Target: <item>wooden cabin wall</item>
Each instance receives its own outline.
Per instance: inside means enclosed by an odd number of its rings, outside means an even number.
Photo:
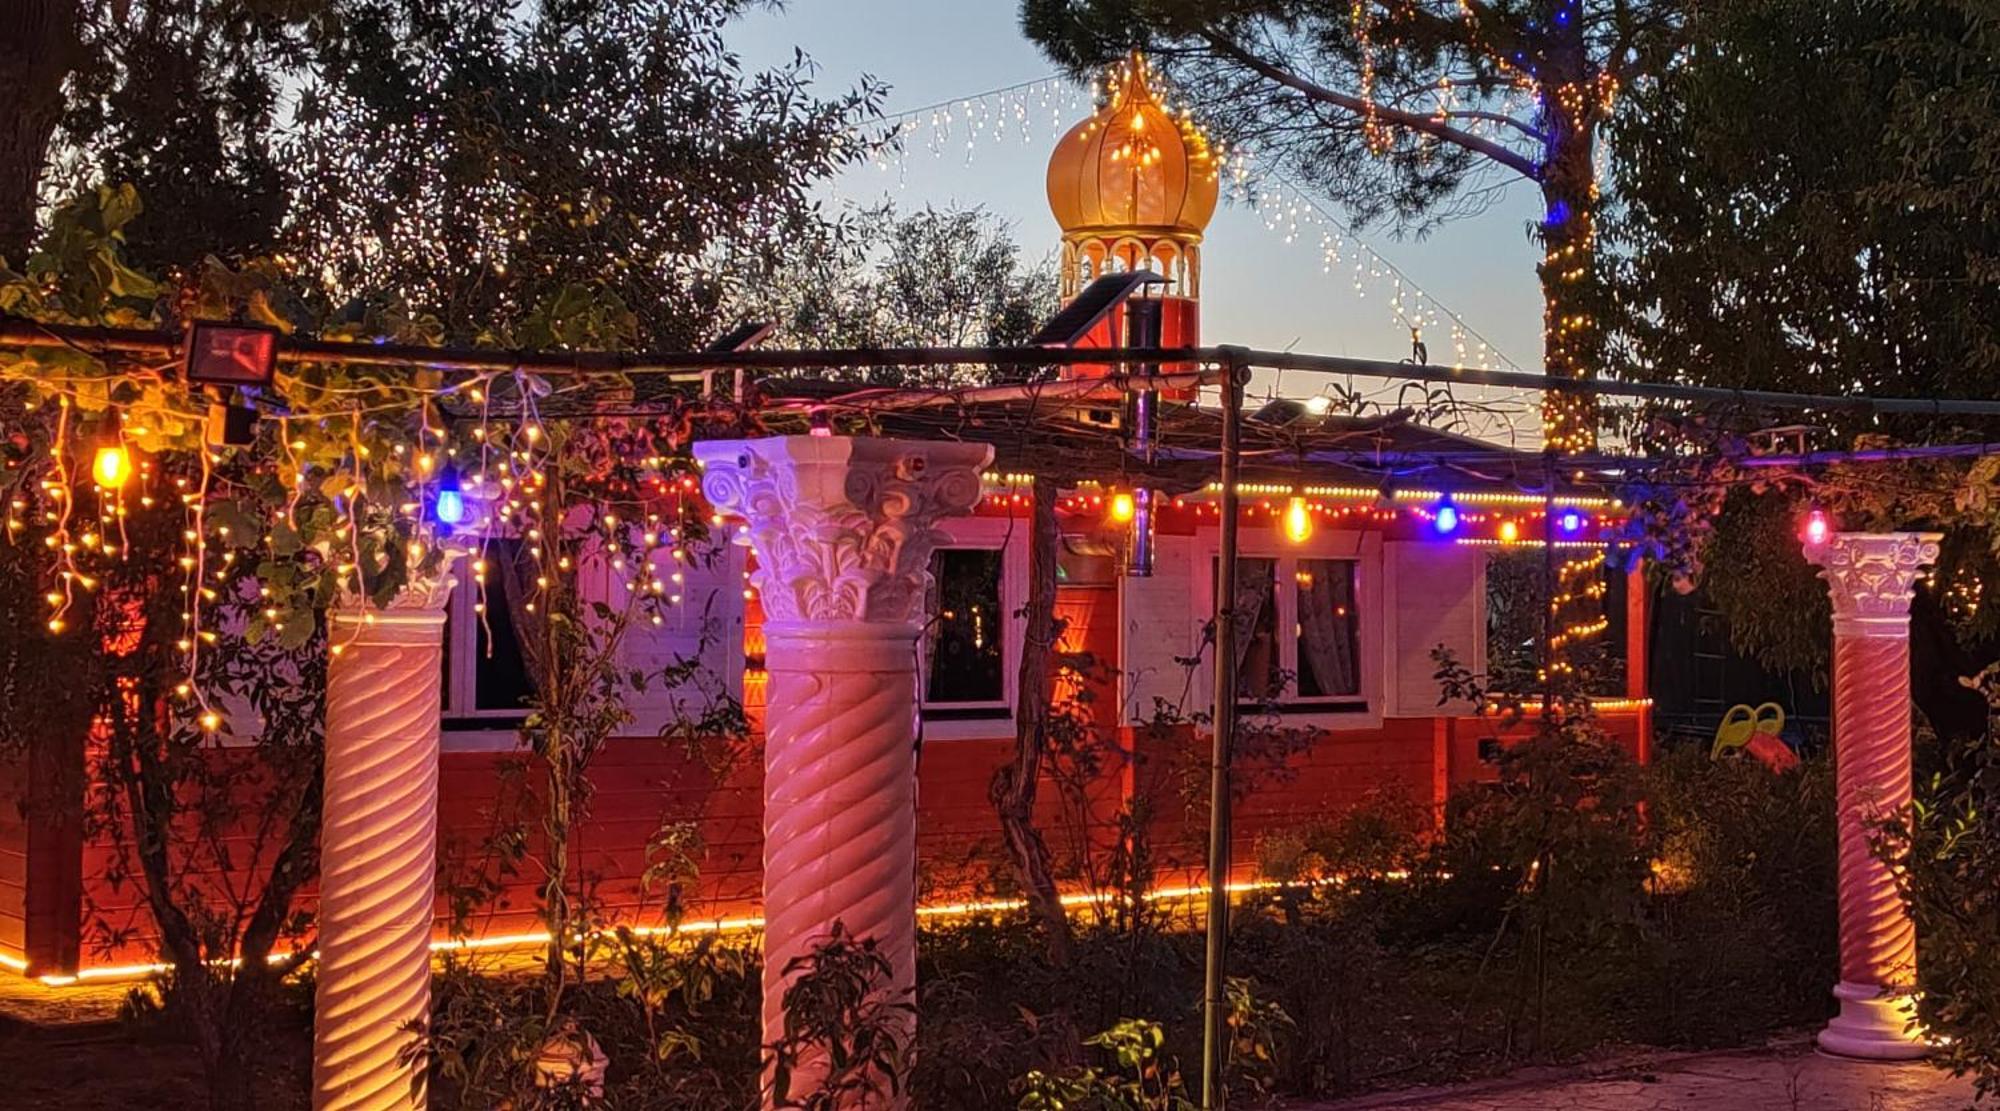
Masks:
[[[25,964],[27,952],[28,835],[28,780],[26,754],[0,761],[0,954]]]
[[[1132,718],[1150,715],[1152,695],[1202,708],[1209,697],[1172,658],[1199,643],[1202,620],[1193,601],[1198,544],[1191,531],[1160,536],[1154,577],[1058,589],[1058,614],[1067,621],[1062,649],[1125,662],[1122,678],[1097,673],[1072,709],[1117,743],[1079,790],[1064,790],[1059,766],[1044,783],[1036,809],[1063,883],[1072,891],[1091,885],[1118,835],[1120,810],[1142,801],[1158,886],[1198,882],[1205,864],[1207,742],[1189,727],[1134,729]],[[1450,790],[1494,777],[1493,752],[1512,739],[1489,720],[1436,713],[1430,646],[1469,640],[1468,662],[1481,659],[1483,555],[1472,547],[1392,541],[1381,548],[1386,599],[1382,714],[1364,727],[1326,732],[1300,751],[1243,770],[1233,846],[1236,880],[1254,878],[1261,848],[1273,835],[1319,822],[1382,791],[1440,806]],[[760,737],[734,747],[660,738],[661,725],[677,717],[669,692],[654,691],[634,702],[640,716],[630,736],[612,740],[594,764],[591,816],[574,831],[575,873],[606,921],[654,925],[666,920],[668,889],[643,882],[656,833],[677,825],[691,830],[700,874],[682,900],[689,921],[740,918],[757,913],[762,851]],[[929,905],[1014,891],[987,789],[1014,745],[1009,722],[927,737],[920,754],[918,827],[922,898]],[[519,760],[508,745],[484,745],[448,733],[441,760],[439,938],[454,930],[451,890],[476,878],[493,833],[535,816],[532,777],[505,770]],[[755,608],[727,604],[742,595],[742,553],[740,548],[713,564],[685,571],[684,618],[641,630],[625,648],[628,663],[654,668],[697,649],[720,674],[742,667],[742,636],[757,637]],[[101,951],[85,944],[87,966],[153,960],[152,931],[134,887],[110,885],[117,850],[101,834],[84,848],[87,915],[114,944]],[[499,880],[457,928],[485,937],[537,933],[535,875],[531,866]],[[1644,711],[1608,713],[1604,723],[1636,753],[1644,751]],[[0,930],[7,928],[5,872],[0,869]],[[0,854],[14,832],[0,806]],[[753,675],[747,686],[753,726],[760,718]],[[204,883],[245,882],[242,875],[197,877]],[[243,759],[243,751],[218,747],[215,760]]]
[[[1427,541],[1392,541],[1383,545],[1386,586],[1386,649],[1390,657],[1384,695],[1388,714],[1411,717],[1470,711],[1464,702],[1441,706],[1435,651],[1443,647],[1475,675],[1486,670],[1486,572],[1488,549]]]

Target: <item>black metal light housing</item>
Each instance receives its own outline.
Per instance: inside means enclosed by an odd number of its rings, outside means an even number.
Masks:
[[[277,328],[230,322],[197,320],[190,326],[184,369],[186,381],[192,384],[226,386],[267,386],[273,381],[280,333]]]
[[[258,413],[250,407],[215,401],[208,406],[204,440],[211,446],[248,446],[255,442]]]

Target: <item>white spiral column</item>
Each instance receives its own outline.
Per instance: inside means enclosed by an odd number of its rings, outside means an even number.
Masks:
[[[404,1059],[416,1036],[408,1026],[428,1020],[430,998],[430,945],[434,907],[443,609],[451,583],[448,577],[405,592],[389,607],[335,611],[328,631],[335,650],[328,667],[312,1102],[316,1111],[382,1111],[426,1107],[422,1058]]]
[[[839,922],[850,936],[877,944],[893,969],[886,996],[907,1001],[915,988],[917,650],[939,518],[971,509],[980,498],[980,470],[992,456],[986,445],[809,436],[696,444],[706,498],[717,508],[743,516],[759,564],[755,579],[766,615],[766,665],[770,675],[766,719],[764,801],[764,1042],[768,1046],[782,1037],[787,964],[808,954]],[[819,1074],[807,1058],[787,1093],[769,1093],[766,1102],[809,1094]],[[886,1094],[858,1107],[903,1108],[909,1100]]]
[[[1841,1011],[1816,1038],[1822,1050],[1845,1056],[1890,1060],[1922,1057],[1928,1050],[1914,1026],[1911,997],[1916,973],[1916,931],[1899,895],[1892,869],[1870,849],[1873,824],[1908,807],[1912,799],[1909,610],[1915,578],[1938,556],[1937,534],[1836,533],[1820,544],[1806,544],[1806,553],[1828,583],[1834,611],[1833,684],[1838,852],[1840,982],[1834,990]]]

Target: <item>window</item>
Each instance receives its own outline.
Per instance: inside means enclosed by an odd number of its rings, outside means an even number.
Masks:
[[[509,728],[526,716],[535,687],[523,651],[516,619],[523,599],[517,597],[519,577],[508,571],[522,556],[519,540],[498,539],[487,542],[483,556],[487,566],[482,613],[480,586],[474,582],[468,560],[462,561],[456,573],[458,585],[449,604],[443,656],[443,697],[445,717],[457,728]]]
[[[1243,701],[1337,710],[1364,709],[1358,563],[1355,559],[1239,557],[1235,606],[1238,695]]]
[[[1539,547],[1495,551],[1487,566],[1486,591],[1488,677],[1493,689],[1521,695],[1539,689],[1549,568]],[[1602,560],[1600,566],[1578,576],[1577,582],[1584,587],[1596,586],[1598,611],[1607,623],[1601,632],[1569,647],[1568,659],[1586,679],[1593,694],[1618,697],[1625,695],[1628,627],[1628,573],[1620,560]],[[1556,558],[1558,568],[1574,560],[1597,559],[1578,554],[1579,549],[1559,549]]]
[[[976,716],[1004,716],[1007,712],[1007,667],[1011,617],[1005,603],[1004,552],[996,549],[957,548],[934,551],[930,564],[933,619],[926,642],[924,703],[927,710]]]

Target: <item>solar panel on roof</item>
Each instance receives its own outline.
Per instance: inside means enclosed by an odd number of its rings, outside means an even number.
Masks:
[[[746,350],[759,344],[776,326],[775,322],[747,320],[739,323],[729,331],[720,336],[704,349],[704,353],[731,353]]]
[[[739,323],[704,347],[701,351],[708,354],[725,354],[747,350],[760,344],[776,327],[775,322],[747,320]],[[642,376],[634,384],[634,399],[638,401],[657,401],[675,394],[675,382],[668,376]]]
[[[1142,286],[1167,283],[1167,279],[1153,272],[1141,270],[1104,275],[1096,279],[1060,310],[1029,342],[1029,346],[1070,347],[1081,341],[1118,304]]]

